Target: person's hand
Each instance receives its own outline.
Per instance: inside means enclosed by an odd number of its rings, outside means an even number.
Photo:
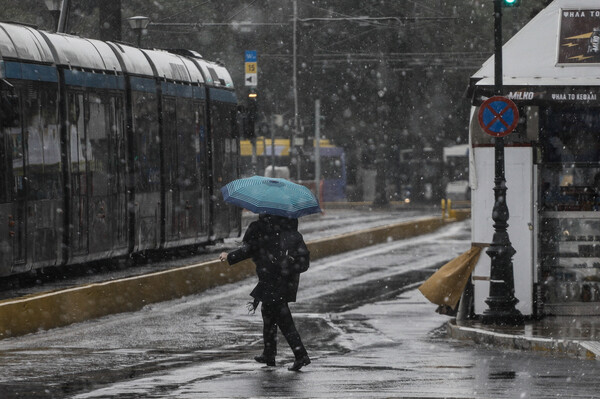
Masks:
[[[219,256],[220,261],[223,262],[227,260],[227,256],[228,254],[226,252],[222,252]]]

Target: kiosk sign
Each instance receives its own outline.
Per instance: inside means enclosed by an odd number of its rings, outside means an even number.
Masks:
[[[494,137],[504,137],[513,131],[518,124],[519,116],[518,108],[513,101],[505,97],[499,96],[494,96],[485,101],[481,106],[479,110],[478,117],[480,125],[485,132]]]

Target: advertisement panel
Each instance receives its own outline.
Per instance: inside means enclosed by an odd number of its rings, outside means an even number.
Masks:
[[[560,16],[560,24],[558,50],[558,64],[593,64],[600,63],[600,9],[562,9]]]

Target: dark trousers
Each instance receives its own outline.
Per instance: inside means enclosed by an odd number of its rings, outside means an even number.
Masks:
[[[277,351],[277,328],[278,326],[292,350],[297,359],[307,355],[307,352],[296,329],[288,304],[284,302],[266,303],[262,302],[261,310],[263,321],[264,355],[269,358],[275,358]]]

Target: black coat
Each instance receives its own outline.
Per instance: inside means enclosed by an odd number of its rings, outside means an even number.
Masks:
[[[243,238],[242,247],[228,254],[228,259],[230,266],[250,257],[254,261],[259,282],[250,295],[261,302],[295,302],[299,283],[300,272],[305,271],[308,266],[309,258],[309,252],[301,235],[297,230],[298,220],[269,215],[261,215],[258,220],[250,224]]]

